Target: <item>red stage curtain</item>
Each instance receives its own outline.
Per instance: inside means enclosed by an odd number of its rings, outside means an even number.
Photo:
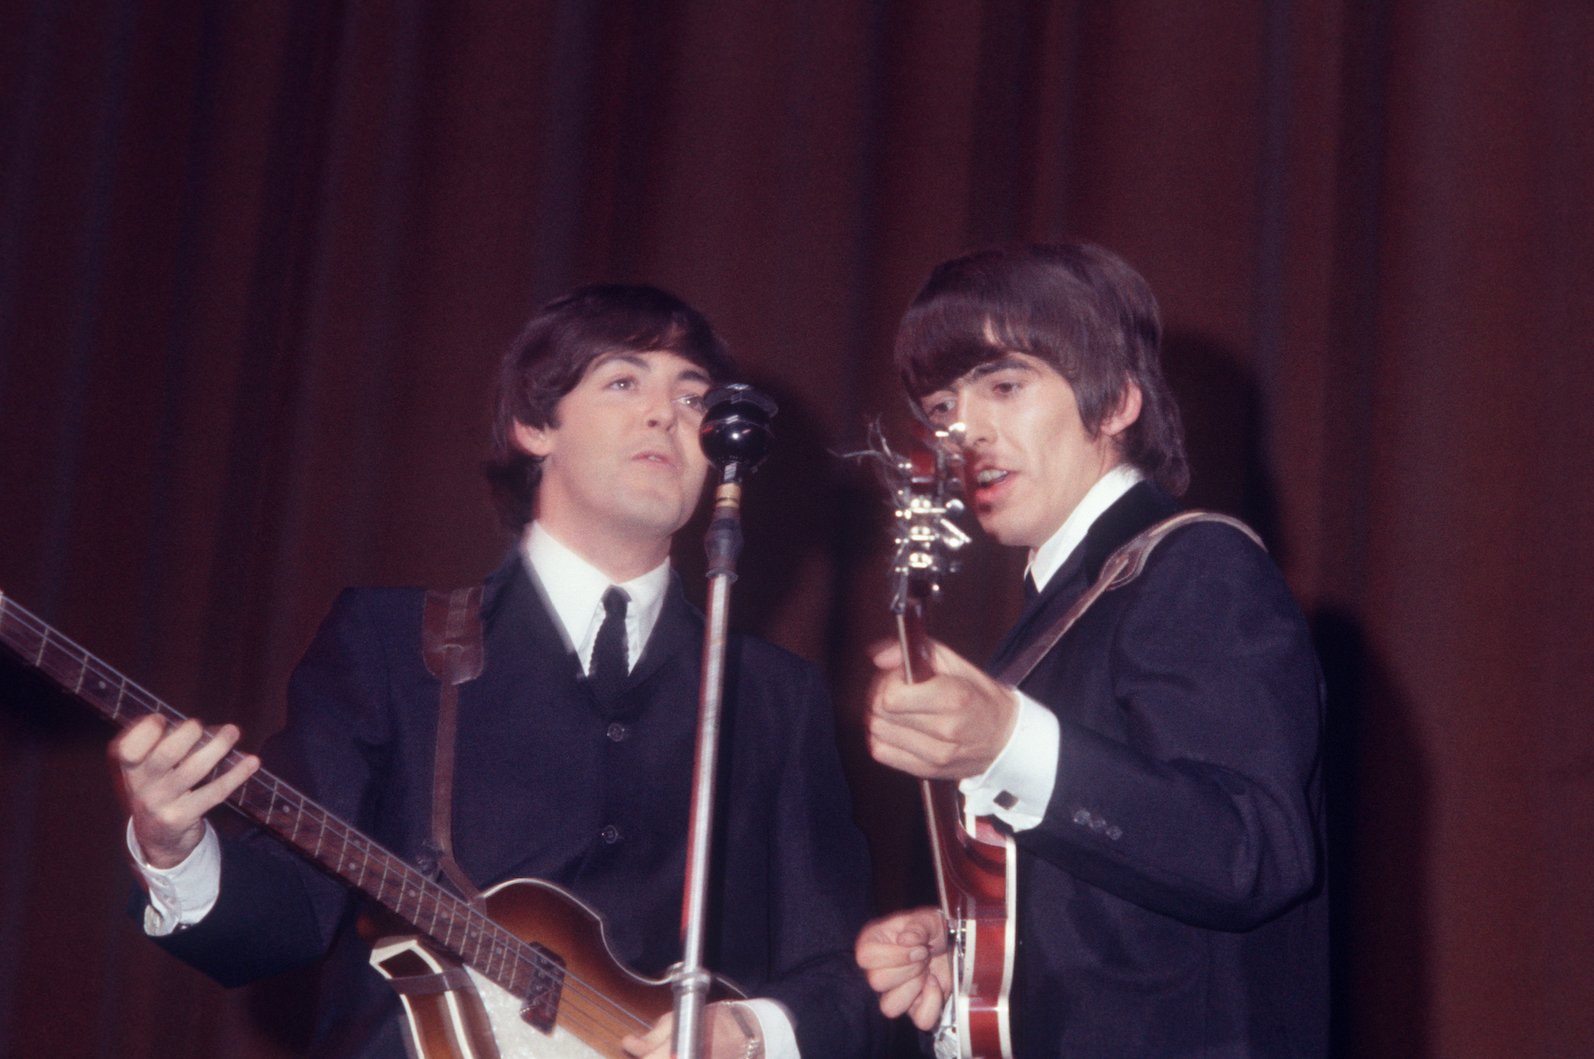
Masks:
[[[918,826],[910,788],[867,764],[856,737],[865,641],[884,632],[880,498],[830,453],[859,444],[870,416],[901,420],[887,353],[896,318],[932,263],[985,242],[1078,235],[1115,247],[1143,271],[1163,299],[1169,366],[1189,418],[1198,501],[1244,515],[1261,527],[1315,623],[1331,687],[1342,1049],[1357,1056],[1567,1055],[1594,1041],[1594,677],[1591,673],[1594,263],[1594,9],[1579,0],[1528,2],[905,2],[179,3],[20,0],[0,13],[0,587],[184,710],[262,737],[278,722],[285,677],[337,588],[348,583],[462,584],[494,565],[504,546],[479,477],[493,360],[537,303],[583,280],[650,280],[678,291],[717,321],[752,379],[779,399],[779,450],[753,482],[736,620],[820,661],[832,678],[886,903],[904,895]],[[141,942],[126,915],[120,815],[102,763],[106,730],[0,666],[0,1052],[18,1055],[280,1056],[298,1051],[307,979],[227,994]],[[985,549],[952,587],[941,635],[978,655],[1017,599],[1013,560]],[[700,571],[697,540],[682,540],[682,566]]]

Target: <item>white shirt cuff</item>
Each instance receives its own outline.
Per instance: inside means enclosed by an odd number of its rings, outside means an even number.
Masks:
[[[1060,730],[1055,714],[1015,688],[1013,693],[1018,703],[1018,717],[1011,737],[991,765],[981,775],[960,781],[959,788],[964,797],[965,810],[973,816],[995,816],[1017,832],[1033,828],[1043,818],[1055,785],[1060,743]]]
[[[143,879],[150,903],[144,913],[144,931],[151,936],[164,936],[199,922],[215,905],[219,892],[220,870],[220,852],[219,841],[209,822],[205,821],[205,832],[200,842],[187,858],[171,869],[159,869],[148,864],[136,839],[130,819],[126,833],[127,847],[135,868]]]
[[[763,1039],[763,1051],[765,1059],[801,1059],[796,1040],[793,1021],[787,1009],[777,1001],[765,997],[741,1002],[757,1019]]]
[[[797,1029],[793,1026],[791,1013],[782,1002],[761,996],[758,1000],[743,1000],[742,1005],[749,1010],[759,1023],[759,1031],[764,1037],[764,1059],[802,1059],[802,1055],[797,1050]]]

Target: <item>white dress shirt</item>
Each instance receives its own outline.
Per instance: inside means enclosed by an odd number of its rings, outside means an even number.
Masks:
[[[589,673],[597,634],[605,614],[601,598],[610,586],[622,588],[629,598],[626,614],[627,669],[634,667],[659,617],[671,574],[668,560],[638,578],[615,585],[608,577],[547,531],[540,523],[533,522],[523,541],[522,552],[567,643],[577,655],[584,672]]]

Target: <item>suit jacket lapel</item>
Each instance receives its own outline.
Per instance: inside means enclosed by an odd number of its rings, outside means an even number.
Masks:
[[[532,681],[546,682],[551,678],[577,682],[581,676],[580,665],[573,651],[569,649],[517,546],[484,584],[482,611],[487,662],[481,679],[466,687],[486,703],[513,703],[521,701],[514,691]]]
[[[987,672],[997,673],[1036,635],[1042,631],[1084,591],[1088,584],[1084,577],[1082,549],[1077,549],[1054,574],[1036,597],[1028,601],[1018,618],[999,644],[986,667]]]
[[[1108,557],[1119,547],[1144,529],[1177,512],[1177,504],[1153,484],[1143,481],[1134,486],[1098,517],[1089,529],[1081,543],[1024,610],[998,647],[986,669],[992,673],[1000,672],[1029,642],[1046,631],[1096,579]]]
[[[1176,513],[1179,507],[1174,500],[1151,483],[1142,481],[1130,489],[1092,524],[1079,550],[1083,558],[1087,585],[1093,583],[1111,554],[1143,530]]]

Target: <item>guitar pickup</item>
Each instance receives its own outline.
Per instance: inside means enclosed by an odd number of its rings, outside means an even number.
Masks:
[[[533,964],[532,980],[520,1007],[520,1016],[527,1023],[544,1034],[551,1034],[556,1025],[566,971],[565,960],[538,943],[530,943],[530,947],[538,957]]]

